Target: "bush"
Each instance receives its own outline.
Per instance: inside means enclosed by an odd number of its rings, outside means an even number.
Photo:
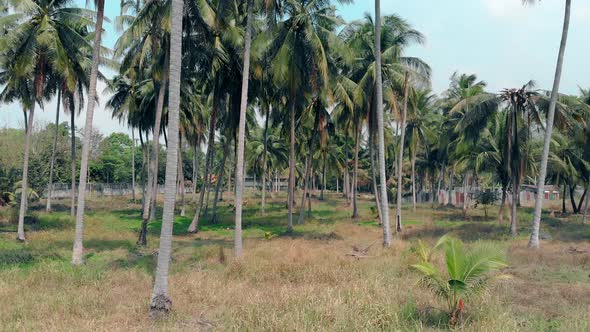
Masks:
[[[449,325],[455,325],[461,321],[465,302],[475,295],[484,290],[492,272],[506,267],[504,252],[490,245],[481,244],[470,250],[466,251],[462,242],[458,239],[445,235],[437,243],[433,249],[426,247],[421,241],[413,250],[420,262],[410,266],[422,274],[421,284],[432,291],[446,303],[447,311],[450,317]],[[433,264],[433,257],[438,249],[442,249],[444,255],[446,272]]]

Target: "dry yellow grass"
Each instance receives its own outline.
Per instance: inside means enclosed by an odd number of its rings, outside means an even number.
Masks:
[[[157,227],[151,232],[149,249],[135,248],[135,230],[138,225],[132,207],[114,200],[91,202],[92,213],[87,219],[87,265],[76,268],[68,264],[73,234],[71,221],[64,215],[40,216],[51,227],[28,233],[30,243],[23,245],[14,244],[11,233],[0,234],[0,254],[5,257],[18,251],[29,251],[32,257],[24,263],[7,263],[0,267],[0,330],[87,331],[206,330],[290,331],[299,330],[352,331],[362,330],[423,331],[447,329],[437,308],[441,305],[431,293],[416,286],[418,276],[407,268],[412,259],[408,250],[418,238],[432,243],[443,232],[452,232],[469,242],[478,238],[495,241],[508,249],[510,280],[493,283],[486,294],[467,305],[467,320],[463,328],[472,331],[537,331],[550,330],[579,331],[590,330],[590,264],[588,238],[568,240],[567,234],[561,234],[558,227],[544,229],[558,239],[544,243],[541,250],[533,253],[526,248],[526,238],[508,239],[494,221],[479,221],[482,211],[472,211],[472,221],[466,222],[457,219],[455,210],[432,210],[423,205],[415,215],[407,211],[406,235],[396,238],[393,249],[381,249],[381,230],[370,222],[369,201],[363,201],[361,224],[353,224],[346,216],[348,212],[342,202],[332,197],[331,201],[318,204],[313,212],[317,219],[297,228],[296,236],[278,236],[266,241],[262,231],[253,225],[246,230],[246,255],[240,263],[232,260],[231,231],[221,224],[195,236],[180,233],[175,237],[172,275],[170,281],[174,312],[167,320],[154,322],[147,318],[148,302],[152,287],[153,252],[157,246]],[[278,200],[266,216],[257,215],[255,208],[249,212],[253,219],[269,220],[275,233],[284,217]],[[353,246],[370,248],[365,258],[350,257]],[[227,224],[231,224],[230,207],[223,214]],[[569,253],[569,247],[574,247],[586,253]],[[220,262],[220,247],[227,259],[225,263]],[[185,219],[177,222],[184,227]]]

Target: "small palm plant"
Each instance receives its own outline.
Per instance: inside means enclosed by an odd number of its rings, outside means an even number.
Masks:
[[[505,262],[505,253],[497,248],[487,244],[481,244],[471,250],[466,250],[462,242],[458,239],[445,234],[432,249],[420,242],[414,251],[420,261],[416,264],[412,264],[412,268],[420,272],[423,276],[421,280],[422,285],[430,289],[439,297],[445,300],[450,318],[450,325],[455,325],[461,320],[461,314],[467,300],[484,289],[490,277],[491,272],[501,269],[507,266]],[[432,259],[436,249],[442,249],[446,263],[446,273],[433,264]]]

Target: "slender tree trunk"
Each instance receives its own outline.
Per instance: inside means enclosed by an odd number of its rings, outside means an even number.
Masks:
[[[84,223],[85,201],[88,163],[90,148],[90,142],[92,130],[94,112],[94,108],[96,103],[96,88],[100,58],[101,40],[104,15],[104,0],[96,0],[97,14],[93,52],[93,59],[90,77],[90,84],[88,92],[88,100],[86,112],[86,116],[84,142],[82,150],[81,163],[76,219],[75,236],[73,248],[72,262],[75,266],[83,263],[83,239]]]
[[[71,196],[70,211],[70,215],[72,219],[76,216],[76,177],[77,173],[76,152],[76,147],[75,124],[75,109],[70,110],[71,142],[71,161],[70,159],[71,167]]]
[[[585,188],[583,193],[581,197],[580,198],[579,202],[577,206],[577,213],[579,214],[583,212],[583,205],[588,192],[588,189]]]
[[[295,94],[291,92],[291,96],[290,119],[290,147],[289,170],[289,177],[288,200],[288,232],[293,232],[293,208],[295,180],[295,100],[294,102]]]
[[[253,0],[248,0],[247,6],[248,6],[246,30],[244,56],[244,63],[242,77],[242,85],[240,109],[240,115],[238,131],[238,140],[236,164],[236,184],[235,205],[236,209],[235,220],[234,248],[234,252],[237,258],[243,256],[242,227],[243,194],[244,178],[244,161],[246,118],[246,114],[248,102],[248,90],[250,63],[251,37],[251,31],[253,11]]]
[[[358,178],[358,160],[360,141],[360,137],[361,127],[357,124],[355,139],[355,150],[353,176],[352,193],[353,211],[352,218],[357,219],[359,218],[357,202]]]
[[[136,147],[134,129],[132,126],[131,130],[132,136],[132,199],[135,204],[136,201],[136,181],[135,160]]]
[[[193,163],[193,167],[192,186],[192,198],[193,204],[196,200],[196,191],[197,187],[198,171],[198,147],[196,143],[194,147]]]
[[[375,0],[375,4],[376,14],[375,18],[376,22],[375,35],[376,73],[376,85],[377,107],[376,111],[377,115],[377,132],[379,167],[379,173],[381,188],[381,204],[383,228],[383,244],[385,248],[391,246],[392,240],[389,217],[389,207],[387,191],[386,174],[385,140],[384,135],[383,95],[383,87],[381,65],[381,17],[380,0]]]
[[[565,51],[567,42],[570,18],[571,6],[571,0],[566,0],[563,28],[553,87],[551,94],[550,104],[547,119],[543,150],[541,160],[537,186],[537,194],[534,212],[531,235],[529,242],[529,247],[534,248],[539,248],[539,233],[542,209],[544,188],[551,140],[555,112],[558,96]]]
[[[369,141],[369,145],[371,173],[374,197],[376,204],[378,215],[379,220],[379,224],[382,225],[383,223],[381,207],[381,201],[379,195],[379,188],[377,182],[376,172],[375,167],[375,155],[374,150],[373,137],[370,137]]]
[[[498,220],[501,225],[503,223],[505,206],[506,202],[507,194],[507,189],[504,185],[502,188],[502,194],[501,203],[498,214]]]
[[[569,192],[570,202],[572,206],[573,214],[577,214],[579,213],[576,202],[575,197],[575,191],[576,185],[571,185],[570,183],[569,188]]]
[[[324,201],[324,192],[326,189],[326,152],[323,152],[322,174],[322,180],[320,196],[320,200]]]
[[[443,183],[445,173],[446,163],[443,162],[440,173],[437,189],[435,197],[437,203],[441,204],[440,199],[439,197],[442,185],[442,181]]]
[[[55,124],[55,130],[54,139],[50,164],[50,172],[47,193],[46,212],[51,212],[51,198],[53,187],[53,180],[54,170],[55,158],[57,147],[59,131],[59,118],[61,99],[61,89],[58,90],[57,103],[56,117]]]
[[[268,104],[265,110],[265,122],[263,136],[264,143],[263,160],[263,181],[262,183],[263,187],[261,201],[261,212],[264,216],[265,213],[266,197],[266,178],[265,174],[267,173],[267,157],[268,131],[269,117],[270,107]]]
[[[219,195],[222,190],[223,180],[225,172],[225,164],[228,156],[230,152],[230,143],[232,142],[228,139],[224,147],[223,155],[219,169],[219,174],[216,186],[213,204],[211,222],[213,223],[217,223],[217,206],[219,199]]]
[[[406,71],[404,83],[404,104],[402,113],[401,118],[400,131],[401,133],[399,149],[397,173],[398,177],[397,182],[397,187],[396,226],[396,230],[399,234],[402,230],[402,201],[403,179],[403,163],[404,155],[403,157],[404,148],[406,125],[406,119],[408,102],[409,92],[409,75]]]
[[[180,216],[185,217],[186,215],[185,185],[184,172],[182,152],[182,130],[179,135],[178,152],[178,176],[181,199],[181,209]]]
[[[413,212],[416,212],[416,206],[417,202],[416,193],[416,184],[415,173],[416,153],[416,148],[415,146],[412,150],[412,154],[411,159],[412,157],[411,164],[412,172],[411,176],[412,184],[412,194]]]
[[[160,83],[158,98],[157,100],[153,139],[153,150],[151,163],[152,165],[152,171],[151,175],[153,178],[151,187],[152,191],[150,199],[151,205],[149,211],[149,220],[153,221],[156,220],[156,215],[158,192],[159,169],[160,139],[159,135],[161,128],[165,136],[165,129],[161,125],[168,78],[168,74],[169,58],[167,52],[165,58],[164,70],[162,74],[162,79]],[[166,136],[165,139],[166,147],[168,145]]]
[[[517,176],[513,176],[512,182],[513,181],[512,203],[511,210],[512,208],[511,215],[511,223],[510,228],[511,236],[517,236],[517,227],[518,221],[517,210],[517,206],[519,191],[518,178]]]
[[[23,165],[22,177],[21,184],[21,198],[17,231],[17,240],[22,242],[26,241],[24,229],[24,221],[28,204],[28,174],[29,162],[30,148],[32,137],[33,126],[33,122],[35,110],[35,104],[34,102],[29,112],[28,119],[27,119],[24,156]]]
[[[210,177],[213,154],[215,135],[216,117],[218,110],[218,99],[214,92],[213,110],[212,110],[209,127],[208,144],[207,152],[205,162],[205,171],[203,181],[201,187],[197,209],[188,230],[189,233],[194,233],[198,232],[198,227],[201,211],[203,204],[205,192],[208,188],[208,184]]]
[[[586,224],[587,222],[589,209],[590,203],[590,178],[588,181],[587,190],[587,194],[585,198],[585,201],[583,211],[583,223]]]
[[[171,301],[168,289],[168,277],[172,248],[172,236],[176,195],[176,185],[178,158],[177,154],[178,150],[180,107],[181,58],[182,46],[182,34],[183,0],[172,0],[171,17],[175,18],[171,23],[170,64],[170,83],[169,92],[168,125],[171,135],[168,144],[166,164],[165,191],[162,225],[156,272],[150,306],[150,316],[154,318],[167,314],[171,308]]]
[[[336,193],[339,193],[339,176],[337,173],[336,178]]]
[[[137,244],[143,246],[147,246],[147,227],[149,220],[155,220],[156,216],[157,199],[158,191],[158,178],[160,143],[159,133],[160,133],[165,94],[166,92],[168,65],[169,60],[167,54],[165,62],[165,68],[159,88],[156,107],[155,122],[153,130],[152,150],[148,166],[148,189],[146,199],[147,204],[144,204],[144,208],[142,214],[142,222]]]
[[[140,142],[142,151],[142,167],[141,171],[142,189],[142,212],[146,203],[147,189],[147,164],[149,160],[148,154],[147,133],[146,134],[146,143],[144,143],[141,132],[141,128],[139,131]]]
[[[312,152],[306,157],[305,166],[305,172],[303,180],[304,182],[304,188],[301,201],[298,222],[296,222],[300,225],[303,224],[304,220],[304,214],[306,198],[309,193],[311,165],[312,156]]]
[[[566,184],[564,181],[563,187],[562,204],[562,213],[564,216],[567,212],[566,205],[566,196],[567,198],[566,191]]]
[[[454,183],[455,173],[454,166],[453,168],[450,175],[449,182],[449,200],[447,204],[447,206],[453,206],[452,199],[452,194],[454,190]]]

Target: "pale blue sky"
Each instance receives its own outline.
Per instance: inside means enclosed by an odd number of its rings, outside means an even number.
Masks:
[[[503,88],[519,86],[532,79],[537,82],[538,88],[551,89],[562,26],[564,0],[545,0],[532,7],[523,7],[520,0],[382,0],[382,15],[395,13],[403,17],[427,37],[426,45],[409,48],[407,55],[422,57],[433,69],[432,84],[433,90],[439,93],[447,87],[450,75],[456,71],[477,74],[479,78],[487,82],[490,91],[497,91]],[[578,86],[590,87],[590,67],[587,60],[590,53],[588,34],[590,30],[590,0],[573,1],[571,25],[561,90],[565,93],[578,93]],[[356,0],[354,5],[339,6],[339,14],[349,21],[362,18],[366,12],[373,13],[374,0]],[[3,105],[0,114],[0,126],[23,127],[22,113],[16,105]],[[109,113],[98,107],[95,117],[95,127],[106,134],[126,129],[110,118]],[[42,123],[52,121],[55,117],[55,103],[48,103],[45,112],[36,118]],[[105,44],[112,48],[117,36],[111,24],[106,24]],[[119,13],[119,1],[110,0],[106,6],[107,16],[112,19]],[[101,104],[107,97],[101,95]],[[100,93],[105,85],[99,85]],[[76,0],[83,5],[85,0]],[[83,122],[83,115],[77,122]]]

